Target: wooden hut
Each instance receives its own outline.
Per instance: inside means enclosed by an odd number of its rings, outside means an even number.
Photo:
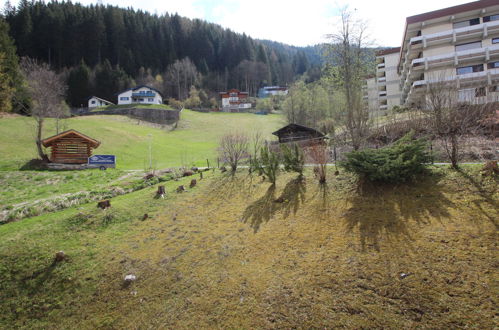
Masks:
[[[315,129],[296,124],[290,124],[286,126],[272,133],[272,134],[277,136],[279,140],[279,143],[284,143],[304,141],[315,142],[319,143],[328,138],[324,134]]]
[[[50,161],[54,163],[71,164],[82,164],[87,163],[88,159],[92,154],[92,150],[96,148],[100,145],[100,142],[85,135],[75,130],[69,130],[42,140],[42,145],[45,147],[50,147],[51,149]]]

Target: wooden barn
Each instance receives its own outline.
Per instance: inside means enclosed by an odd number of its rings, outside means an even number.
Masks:
[[[88,162],[88,157],[92,156],[92,150],[96,148],[100,145],[100,142],[85,135],[75,130],[69,130],[43,140],[42,141],[42,146],[51,148],[51,154],[49,158],[51,162],[65,164],[83,164]]]
[[[303,141],[313,141],[319,143],[325,141],[323,140],[328,138],[322,133],[315,129],[296,124],[290,124],[286,126],[272,133],[272,134],[277,136],[279,140],[279,143],[285,143]]]

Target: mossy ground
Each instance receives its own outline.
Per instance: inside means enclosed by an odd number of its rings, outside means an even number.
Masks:
[[[0,326],[34,328],[262,328],[455,328],[459,327],[494,328],[497,302],[497,231],[498,207],[497,180],[479,177],[477,167],[468,167],[460,173],[435,167],[429,175],[410,185],[357,187],[353,178],[342,173],[335,178],[330,172],[327,186],[318,184],[309,172],[302,181],[291,174],[280,175],[276,188],[256,177],[252,178],[242,171],[234,177],[207,173],[196,187],[180,194],[172,193],[177,185],[188,183],[191,178],[167,183],[167,199],[153,199],[155,187],[112,199],[112,209],[104,211],[96,210],[94,204],[0,226],[0,305],[3,311],[0,317]],[[62,249],[71,257],[67,263],[51,264],[54,253]],[[129,286],[122,285],[125,274],[134,274],[139,278]],[[144,212],[150,217],[141,222]]]

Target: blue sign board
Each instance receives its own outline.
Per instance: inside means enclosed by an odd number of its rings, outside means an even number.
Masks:
[[[116,159],[115,155],[94,155],[88,158],[88,164],[91,165],[115,165],[116,163]]]

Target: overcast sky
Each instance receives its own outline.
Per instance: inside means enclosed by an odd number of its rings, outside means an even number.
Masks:
[[[100,0],[104,4],[110,4],[122,7],[130,7],[139,8],[154,13],[161,14],[166,12],[173,13],[192,18],[201,18],[241,33],[245,33],[254,38],[272,40],[298,46],[312,45],[325,41],[324,36],[332,32],[339,19],[338,15],[339,9],[348,3],[349,7],[357,10],[358,16],[368,22],[370,37],[377,46],[399,46],[401,41],[406,17],[468,2],[470,0],[365,0],[289,0],[285,1],[265,0]],[[96,3],[98,0],[78,0],[84,4]],[[14,4],[19,2],[10,0]]]

